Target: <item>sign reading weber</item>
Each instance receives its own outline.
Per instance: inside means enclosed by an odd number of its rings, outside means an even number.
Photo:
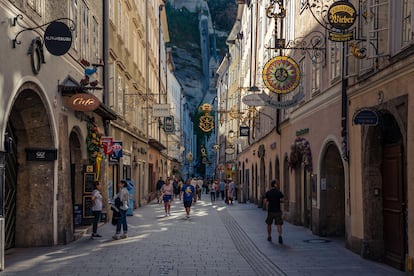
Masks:
[[[170,105],[168,104],[154,104],[153,107],[153,116],[156,117],[166,117],[170,115]]]

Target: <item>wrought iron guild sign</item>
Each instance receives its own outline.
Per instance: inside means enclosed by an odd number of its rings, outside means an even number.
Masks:
[[[211,105],[206,103],[199,107],[200,111],[204,112],[204,115],[200,116],[199,121],[199,128],[204,132],[210,132],[214,127],[214,117],[209,115],[209,113],[212,109]]]
[[[263,69],[263,75],[262,73],[264,83],[269,90],[276,93],[281,94],[285,94],[291,92],[298,86],[300,79],[300,72],[299,68],[297,64],[292,58],[285,56],[276,56],[267,62]]]

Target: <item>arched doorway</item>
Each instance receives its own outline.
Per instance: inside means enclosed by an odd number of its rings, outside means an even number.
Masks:
[[[382,259],[388,264],[401,270],[405,270],[405,258],[407,249],[406,206],[407,202],[406,193],[407,189],[405,159],[405,146],[401,124],[392,114],[385,111],[380,114],[380,122],[378,126],[373,127],[369,127],[365,141],[365,147],[366,147],[363,164],[366,169],[363,175],[364,211],[365,209],[364,218],[366,227],[364,228],[365,246],[362,251],[365,257],[376,259]]]
[[[13,248],[15,246],[16,222],[16,203],[17,181],[18,166],[17,159],[17,148],[16,144],[17,138],[9,122],[7,126],[6,133],[6,150],[7,152],[5,160],[5,186],[4,199],[5,211],[4,215],[5,219],[5,244],[4,248],[7,249]]]
[[[5,188],[8,193],[5,197],[6,221],[6,248],[17,247],[45,246],[54,244],[54,205],[55,191],[54,180],[55,160],[44,160],[28,158],[30,152],[41,152],[36,149],[55,151],[55,147],[49,114],[42,99],[35,91],[39,87],[28,82],[18,95],[11,110],[7,123],[9,136],[12,145],[7,154],[7,160]],[[37,235],[26,235],[35,229]]]
[[[323,236],[332,236],[341,237],[345,235],[345,185],[344,168],[340,152],[334,143],[329,143],[326,147],[321,163],[320,182],[321,182],[320,189],[320,209],[319,234]]]
[[[70,174],[71,196],[67,198],[71,198],[71,202],[73,218],[73,228],[82,225],[82,208],[83,182],[82,163],[81,144],[81,140],[78,133],[81,132],[74,130],[70,133],[69,140],[69,150]],[[74,232],[75,228],[71,230]]]
[[[291,211],[290,210],[290,184],[289,169],[289,165],[288,158],[287,155],[284,159],[283,166],[283,183],[280,185],[283,187],[284,199],[284,210],[287,212]]]

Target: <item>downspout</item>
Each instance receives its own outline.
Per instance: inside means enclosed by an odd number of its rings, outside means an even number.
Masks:
[[[0,271],[3,271],[5,268],[4,258],[5,252],[5,207],[4,201],[5,197],[4,192],[5,194],[5,168],[6,152],[0,151],[0,197],[1,202],[0,209]],[[5,135],[4,138],[7,139],[7,135]]]
[[[161,58],[161,12],[163,8],[163,5],[161,4],[158,9],[158,36],[159,40],[158,45],[158,91],[159,95],[158,100],[159,102],[157,103],[161,104]],[[160,120],[161,120],[159,117],[158,122],[159,120],[158,127],[158,139],[161,144],[161,124]],[[160,155],[161,157],[161,153],[160,151]]]
[[[276,111],[276,131],[279,136],[281,136],[280,123],[280,111],[282,111],[278,108]],[[283,20],[281,20],[280,25],[281,25],[280,30],[281,36],[283,36]],[[278,92],[277,99],[277,101],[280,102],[281,100],[281,96]],[[280,55],[282,56],[282,49],[280,49],[279,54]],[[281,3],[284,10],[284,7],[283,0],[282,1],[282,3]],[[277,43],[275,38],[275,50],[276,48],[276,43]],[[277,32],[277,29],[275,29],[275,32]],[[277,28],[276,25],[275,28]],[[275,21],[277,20],[276,18]]]
[[[109,63],[109,43],[108,39],[109,7],[109,2],[105,0],[102,1],[103,9],[103,60],[104,64],[103,69],[103,77],[102,75],[104,88],[103,98],[103,102],[106,106],[108,104],[108,100],[109,96],[108,92],[109,84],[108,80],[109,66],[108,61]],[[110,121],[108,120],[104,120],[103,125],[104,123],[104,130],[105,136],[109,136],[109,127]]]
[[[347,46],[346,48],[347,43],[343,41],[342,58],[342,65],[341,80],[342,78],[341,87],[341,97],[342,101],[341,110],[341,125],[342,129],[341,133],[342,139],[342,156],[345,161],[348,161],[348,126],[347,128],[348,121],[348,110],[347,105],[348,107],[347,90],[348,80],[346,77],[347,68],[346,59],[346,54]]]
[[[148,30],[149,24],[148,19],[149,21],[148,14],[148,1],[145,1],[145,54],[146,62],[147,66],[145,66],[145,83],[146,105],[146,122],[147,122],[146,126],[147,148],[148,150],[149,146],[149,123],[150,125],[149,118],[149,51],[148,49],[149,45],[148,41],[149,37]],[[149,171],[149,154],[147,150],[146,159],[147,157],[146,164],[146,169],[148,174],[147,176],[146,187],[149,187],[150,185],[149,181],[151,176],[152,172]],[[146,195],[144,195],[144,185],[141,185],[141,194],[141,198]]]

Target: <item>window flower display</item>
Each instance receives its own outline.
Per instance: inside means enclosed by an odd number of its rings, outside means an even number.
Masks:
[[[312,162],[312,156],[309,142],[305,139],[301,137],[299,137],[295,139],[295,141],[291,146],[291,150],[289,158],[289,167],[293,168],[294,169],[299,169],[303,162],[305,168],[308,172],[312,173],[313,169]]]

